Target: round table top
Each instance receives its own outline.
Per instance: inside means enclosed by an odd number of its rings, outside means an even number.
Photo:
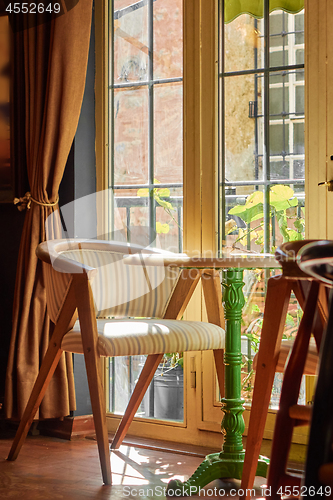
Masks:
[[[171,266],[185,268],[212,269],[218,269],[239,268],[243,269],[268,268],[281,268],[280,264],[275,260],[274,255],[270,254],[238,253],[231,253],[225,256],[219,257],[207,257],[199,255],[195,256],[189,256],[185,254],[171,254],[167,251],[165,255],[134,254],[130,256],[124,256],[123,262],[129,265],[162,266],[168,267]]]

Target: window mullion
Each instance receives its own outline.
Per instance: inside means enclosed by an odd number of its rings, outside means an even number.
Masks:
[[[154,76],[153,59],[154,30],[153,11],[153,0],[148,0],[148,179],[150,185],[154,184],[154,84],[153,80]],[[149,220],[150,242],[154,242],[155,238],[156,218],[154,196],[154,190],[149,187]]]
[[[265,0],[264,7],[264,37],[265,41],[264,54],[264,64],[265,68],[264,77],[264,141],[263,174],[263,179],[266,181],[270,181],[270,127],[269,104],[269,83],[270,75],[269,71],[270,59],[269,47],[270,49],[269,36],[270,31],[269,28],[269,0]],[[264,252],[269,254],[270,244],[270,215],[269,192],[269,186],[266,182],[263,188],[264,196]]]

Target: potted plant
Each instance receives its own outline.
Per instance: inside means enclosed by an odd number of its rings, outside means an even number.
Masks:
[[[155,418],[171,420],[183,420],[184,409],[183,392],[183,353],[175,352],[173,353],[166,353],[164,356],[163,361],[157,369],[154,378],[154,416]]]

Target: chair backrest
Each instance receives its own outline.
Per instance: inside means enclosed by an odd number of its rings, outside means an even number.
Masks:
[[[129,265],[124,262],[124,255],[141,252],[164,254],[170,256],[170,252],[163,252],[127,244],[120,244],[116,242],[104,242],[92,241],[79,244],[71,239],[71,244],[67,245],[67,249],[57,251],[56,255],[61,256],[62,262],[59,267],[59,261],[44,262],[44,277],[46,289],[48,310],[52,321],[56,322],[59,312],[67,293],[71,277],[70,273],[63,272],[65,260],[82,264],[97,271],[91,282],[95,305],[95,312],[97,317],[163,317],[168,302],[179,276],[179,268],[170,268],[162,266]]]

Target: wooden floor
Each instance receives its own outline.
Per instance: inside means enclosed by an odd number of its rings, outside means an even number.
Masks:
[[[178,478],[185,480],[192,474],[203,459],[194,453],[187,455],[159,450],[153,450],[135,446],[122,446],[119,451],[112,452],[111,459],[113,486],[106,486],[102,484],[96,441],[83,438],[72,442],[44,436],[29,436],[15,462],[8,462],[6,458],[13,439],[0,439],[0,499],[17,500],[82,500],[86,499],[97,500],[133,498],[156,499],[165,498],[164,489],[171,478]],[[220,498],[226,496],[238,499],[234,490],[240,490],[240,481],[228,482],[217,481],[207,486],[209,490],[191,498]],[[256,497],[262,497],[261,486],[265,484],[265,479],[256,477]]]

